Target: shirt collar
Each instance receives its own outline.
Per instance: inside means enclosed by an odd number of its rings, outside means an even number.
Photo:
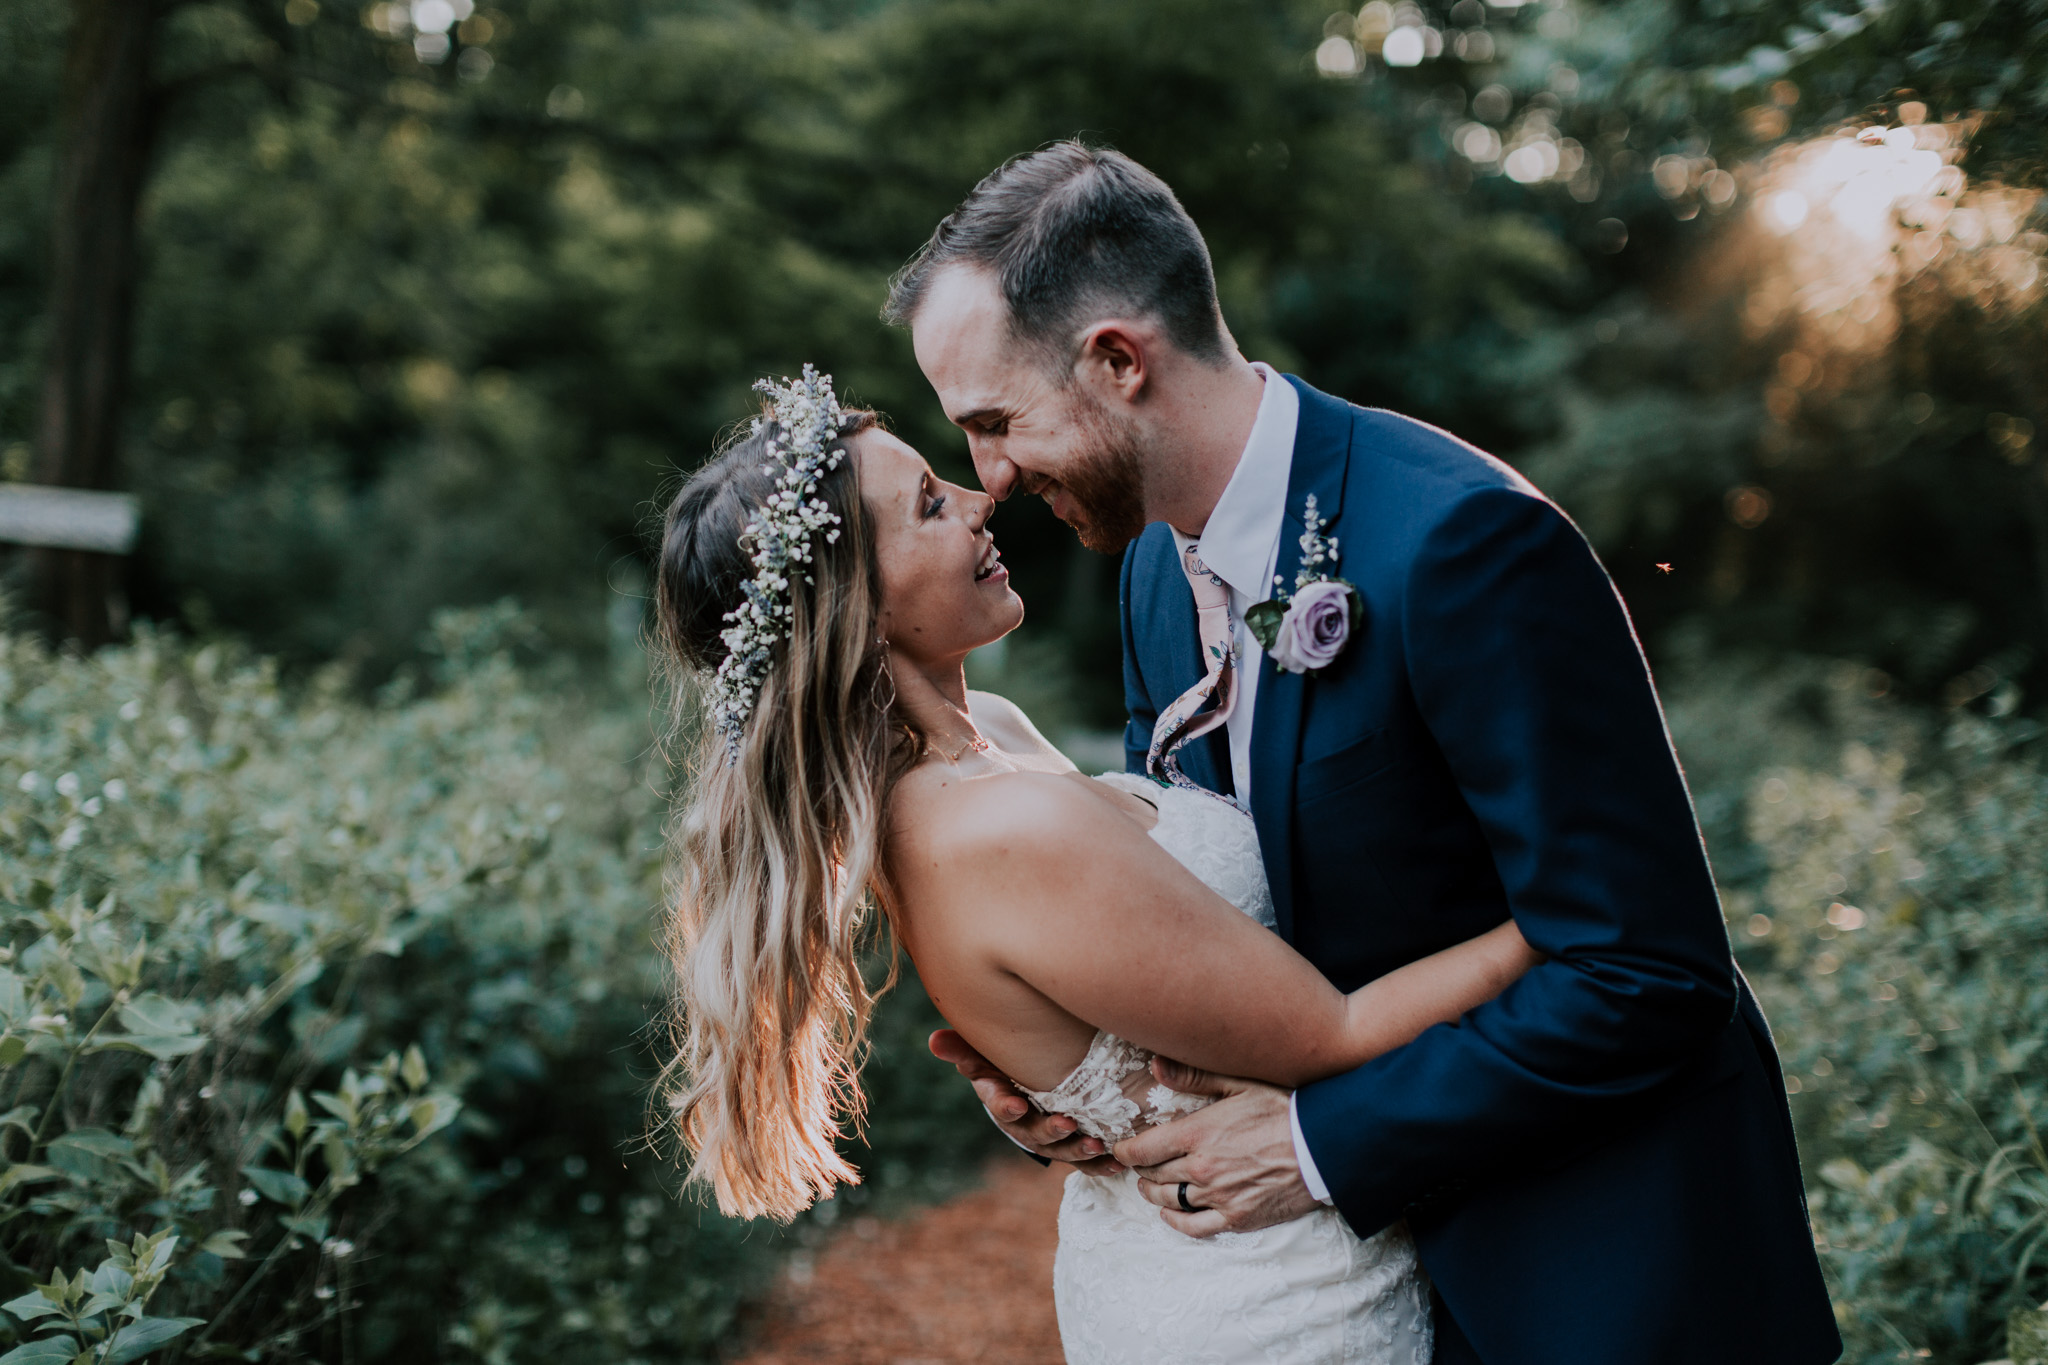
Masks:
[[[1239,462],[1199,537],[1201,561],[1246,599],[1256,602],[1271,596],[1268,576],[1282,527],[1299,415],[1300,396],[1292,384],[1264,362],[1252,363],[1264,382],[1263,396]]]

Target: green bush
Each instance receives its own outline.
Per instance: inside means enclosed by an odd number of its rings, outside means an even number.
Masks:
[[[0,1021],[0,1249],[13,1362],[158,1358],[544,1361],[706,1360],[780,1249],[818,1237],[833,1205],[786,1233],[738,1225],[674,1197],[675,1167],[646,1149],[649,1023],[662,984],[654,937],[666,782],[651,757],[644,696],[515,663],[529,632],[518,613],[502,608],[441,618],[431,679],[401,680],[366,704],[334,672],[287,686],[265,660],[152,635],[84,660],[0,635]],[[893,997],[878,1024],[873,1143],[855,1156],[885,1193],[941,1187],[984,1153],[990,1133],[969,1092],[922,1051],[931,1009],[913,989]],[[70,1336],[61,1353],[32,1343]]]
[[[1940,723],[1868,699],[1884,681],[1857,668],[1793,668],[1764,671],[1778,682],[1736,702],[1733,678],[1712,696],[1673,708],[1681,744],[1709,754],[1766,736],[1794,751],[1796,762],[1747,766],[1744,830],[1723,829],[1717,850],[1735,943],[1776,1032],[1808,1174],[1810,1208],[1852,1363],[1919,1358],[1964,1365],[2007,1354],[2007,1321],[2048,1295],[2048,1155],[2040,1132],[2048,1097],[2040,1052],[2048,1027],[2048,777],[2033,750],[2042,731],[2036,723],[1956,712]],[[1707,781],[1701,802],[1712,829],[1717,781]],[[1832,762],[1809,758],[1832,741]]]
[[[784,1230],[746,1227],[674,1198],[676,1169],[643,1143],[661,970],[653,945],[666,791],[638,689],[555,670],[512,609],[441,617],[431,672],[362,701],[335,672],[287,684],[264,659],[154,635],[83,660],[0,635],[0,1293],[13,1360],[280,1359],[653,1362],[712,1359],[777,1258],[821,1238],[842,1207],[942,1192],[991,1149],[993,1135],[967,1089],[922,1051],[934,1013],[912,985],[885,1003],[868,1078],[875,1102],[862,1186]],[[1854,667],[1719,660],[1676,670],[1672,727],[1693,774],[1742,960],[1779,1032],[1827,1268],[1855,1362],[1914,1356],[1968,1365],[2028,1339],[2028,1309],[2048,1292],[2048,1155],[2038,1134],[2048,1013],[2048,791],[2031,722],[1954,712],[1940,726],[1867,697],[1883,680]]]

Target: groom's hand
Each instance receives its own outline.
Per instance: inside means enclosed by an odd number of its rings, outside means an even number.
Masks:
[[[1146,1131],[1116,1145],[1115,1156],[1139,1173],[1141,1194],[1162,1209],[1162,1219],[1181,1233],[1200,1238],[1226,1231],[1250,1231],[1292,1220],[1319,1207],[1303,1183],[1293,1142],[1288,1091],[1256,1082],[1218,1076],[1155,1058],[1154,1077],[1180,1093],[1219,1096],[1215,1103],[1197,1112]],[[1198,1212],[1183,1211],[1179,1195],[1182,1181],[1188,1183],[1187,1200]]]
[[[1122,1167],[1099,1140],[1079,1134],[1074,1120],[1062,1115],[1048,1115],[1029,1103],[1015,1088],[1010,1078],[979,1054],[953,1029],[941,1029],[930,1035],[929,1048],[936,1057],[952,1064],[969,1082],[999,1128],[1017,1144],[1047,1159],[1069,1163],[1096,1175],[1121,1173]]]

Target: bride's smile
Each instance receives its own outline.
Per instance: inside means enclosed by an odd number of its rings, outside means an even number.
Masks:
[[[975,574],[975,581],[979,583],[992,581],[1002,583],[1008,583],[1008,570],[1000,563],[1000,555],[992,539]]]

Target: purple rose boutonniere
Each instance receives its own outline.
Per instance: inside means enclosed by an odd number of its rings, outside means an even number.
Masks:
[[[1246,611],[1246,624],[1280,669],[1299,674],[1316,674],[1331,665],[1346,647],[1363,616],[1363,601],[1354,585],[1327,572],[1337,561],[1337,539],[1321,535],[1325,521],[1318,516],[1316,500],[1311,494],[1306,501],[1303,520],[1306,530],[1300,539],[1301,561],[1292,593],[1281,590],[1282,578],[1275,576],[1276,597],[1253,605]]]

